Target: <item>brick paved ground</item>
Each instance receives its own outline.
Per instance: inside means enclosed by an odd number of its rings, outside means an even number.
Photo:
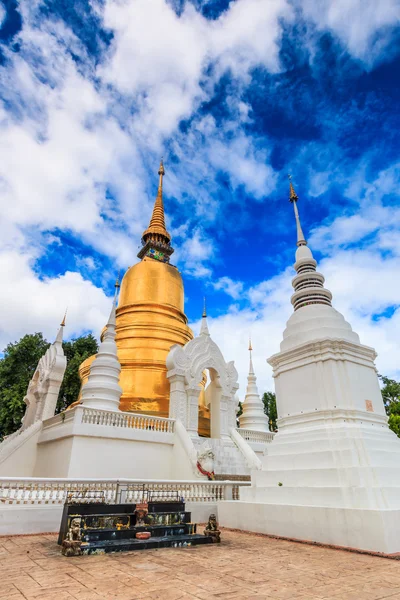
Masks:
[[[400,600],[400,561],[299,544],[241,533],[223,532],[223,544],[177,549],[167,549],[72,558],[62,557],[54,535],[0,538],[0,598],[10,600],[102,600],[115,599],[120,600],[237,599],[272,600],[296,599],[374,600],[385,598]]]

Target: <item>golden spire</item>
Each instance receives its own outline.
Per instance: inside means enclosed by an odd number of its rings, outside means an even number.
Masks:
[[[66,320],[67,310],[66,308],[64,316],[60,325],[60,327],[64,327],[66,323]]]
[[[248,349],[250,352],[254,349],[252,347],[251,336],[249,336],[249,345]]]
[[[150,234],[157,234],[162,236],[166,238],[170,241],[170,234],[166,231],[163,198],[162,192],[163,178],[164,174],[165,176],[165,171],[162,158],[158,172],[159,176],[159,182],[158,191],[154,206],[152,215],[149,226],[143,234],[143,239]]]
[[[169,256],[173,253],[173,249],[170,244],[171,237],[166,229],[162,190],[163,182],[163,178],[165,174],[163,159],[161,159],[158,172],[159,176],[159,182],[157,196],[154,204],[152,216],[148,228],[143,232],[142,239],[142,243],[143,247],[138,254],[139,259],[148,256],[164,262],[169,262]]]

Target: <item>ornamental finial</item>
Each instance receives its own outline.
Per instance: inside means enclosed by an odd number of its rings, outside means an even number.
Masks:
[[[254,349],[252,347],[251,336],[249,336],[249,345],[248,349],[250,352]]]
[[[66,308],[64,316],[60,325],[62,327],[64,327],[66,324],[66,317],[68,308]]]
[[[300,219],[297,206],[298,197],[296,193],[291,180],[292,178],[290,174],[288,176],[290,184],[289,185],[290,189],[290,193],[289,200],[293,204],[295,216],[297,233],[297,246],[302,246],[307,245],[301,226]]]
[[[289,173],[288,178],[290,183],[289,184],[290,192],[290,196],[289,198],[290,202],[297,202],[298,198],[298,197],[295,191],[294,187],[292,183],[292,177]]]
[[[202,316],[203,318],[207,317],[206,304],[206,298],[204,295],[203,302],[203,311]]]
[[[158,172],[159,176],[160,176],[159,181],[159,188],[162,188],[163,176],[165,175],[165,171],[163,161],[163,157],[161,157],[160,164]]]

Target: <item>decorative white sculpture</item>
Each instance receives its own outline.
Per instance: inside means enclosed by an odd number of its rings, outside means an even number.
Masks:
[[[101,343],[97,355],[90,368],[90,373],[87,381],[82,388],[81,404],[85,407],[108,410],[118,411],[122,389],[119,384],[119,378],[121,370],[121,366],[117,354],[117,346],[115,341],[116,333],[116,294],[115,296],[111,311]]]
[[[280,352],[268,359],[274,370],[278,415],[278,432],[262,461],[262,470],[252,472],[252,485],[240,495],[245,502],[222,504],[219,509],[220,522],[224,526],[392,554],[400,551],[400,441],[388,426],[374,362],[377,353],[371,348],[360,344],[358,336],[339,312],[331,306],[331,293],[323,287],[324,277],[316,271],[316,263],[303,235],[297,209],[297,195],[290,184],[290,199],[294,205],[297,228],[296,275],[293,280],[294,293],[292,299],[294,310],[283,335]]]
[[[229,438],[229,431],[231,427],[235,427],[237,402],[234,394],[238,388],[238,374],[234,366],[233,361],[226,363],[218,346],[211,338],[209,334],[206,315],[204,310],[200,334],[182,347],[178,345],[172,346],[166,362],[168,371],[167,376],[170,382],[170,404],[169,417],[180,419],[191,436],[198,436],[198,399],[200,391],[199,385],[202,380],[204,370],[209,369],[211,381],[208,396],[210,400],[211,426],[211,438]]]
[[[245,399],[242,408],[243,411],[239,418],[240,428],[256,431],[268,432],[269,430],[268,418],[264,411],[264,405],[259,395],[254,370],[252,359],[252,347],[251,340],[249,344],[250,360],[248,382]]]
[[[214,477],[214,473],[215,457],[214,453],[212,449],[206,441],[198,450],[197,459],[197,467],[202,475],[207,475],[210,479]]]
[[[66,367],[66,358],[62,347],[63,333],[65,322],[65,317],[62,322],[54,343],[50,345],[46,352],[39,361],[33,376],[29,383],[27,392],[24,401],[26,405],[26,409],[25,414],[22,420],[21,431],[26,429],[31,426],[34,422],[44,420],[54,416],[59,392],[65,371]]]

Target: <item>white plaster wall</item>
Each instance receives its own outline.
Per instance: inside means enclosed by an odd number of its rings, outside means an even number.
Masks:
[[[155,442],[139,440],[135,441],[117,438],[107,438],[95,436],[84,436],[76,435],[39,444],[38,459],[34,475],[38,477],[47,477],[96,478],[117,478],[170,479],[172,468],[172,443]]]
[[[391,554],[400,552],[400,510],[371,510],[319,507],[315,506],[301,506],[269,504],[265,502],[226,501],[217,503],[220,526],[308,541]]]
[[[366,400],[372,401],[374,412],[381,415],[385,414],[384,407],[375,370],[372,363],[368,366],[352,362],[331,359],[302,365],[281,373],[275,378],[278,414],[279,418],[301,412],[305,413],[319,410],[339,408],[366,411]]]
[[[60,527],[63,508],[62,505],[49,506],[37,505],[28,506],[20,505],[7,505],[0,508],[0,536],[9,535],[16,535],[46,533],[58,533]]]
[[[23,441],[20,445],[15,448],[8,457],[0,463],[0,476],[32,477],[34,473],[34,469],[37,455],[37,444],[40,434],[40,428]],[[24,432],[20,434],[23,436]]]
[[[73,438],[71,437],[68,437],[54,440],[44,443],[37,443],[37,457],[32,476],[37,477],[51,477],[64,478],[68,477],[69,467],[72,448]],[[14,476],[14,473],[10,474]]]

